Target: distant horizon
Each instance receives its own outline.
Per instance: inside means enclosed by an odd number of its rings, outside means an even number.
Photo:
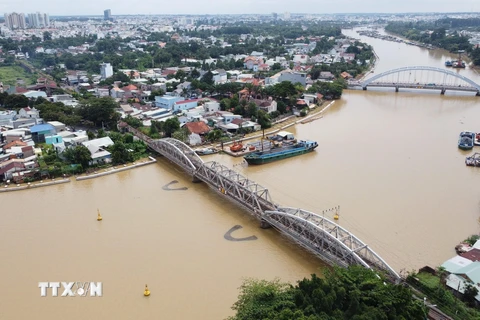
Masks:
[[[441,14],[445,15],[452,14],[478,14],[480,19],[480,11],[471,12],[467,11],[460,11],[456,12],[452,11],[448,12],[423,11],[414,11],[410,12],[344,12],[322,13],[301,12],[281,12],[259,13],[161,13],[155,14],[151,13],[147,14],[138,13],[134,14],[116,14],[112,13],[111,17],[120,16],[240,16],[244,15],[253,16],[260,16],[258,15],[270,16],[274,13],[278,13],[278,18],[282,20],[282,15],[285,13],[292,15],[307,15],[320,16],[343,15],[404,15],[425,14],[436,15]],[[69,14],[52,14],[40,11],[38,12],[49,14],[50,17],[104,17],[103,12],[100,14],[97,13],[93,14],[79,14],[75,15]],[[37,12],[37,11],[12,11],[8,12],[0,13],[2,19],[5,13],[22,13],[27,14]]]
[[[480,10],[480,0],[457,0],[453,2],[449,0],[404,0],[396,2],[381,0],[364,0],[360,1],[350,0],[299,0],[294,2],[287,0],[211,0],[202,2],[195,0],[183,0],[181,4],[170,6],[151,0],[144,0],[133,3],[110,0],[86,0],[72,9],[72,5],[61,0],[52,0],[45,2],[40,2],[32,0],[24,0],[20,3],[6,0],[0,0],[3,13],[17,12],[22,13],[29,13],[38,12],[47,13],[52,16],[66,17],[85,16],[102,16],[104,11],[110,9],[113,16],[160,15],[269,15],[275,12],[281,16],[286,12],[297,15],[302,14],[322,15],[371,14],[478,14]]]

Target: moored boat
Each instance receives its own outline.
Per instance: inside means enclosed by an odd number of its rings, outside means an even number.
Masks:
[[[206,155],[213,154],[218,152],[218,150],[214,148],[202,148],[204,149],[199,149],[195,150],[196,154],[199,155]]]
[[[458,147],[463,150],[468,150],[472,149],[474,145],[474,141],[476,137],[475,133],[467,131],[464,131],[460,133],[460,134],[458,142]]]
[[[234,152],[238,152],[242,150],[243,148],[243,144],[239,142],[236,142],[236,140],[232,146],[230,146],[230,151]]]
[[[474,141],[474,145],[476,146],[480,146],[480,133],[476,133]]]
[[[465,163],[467,166],[471,166],[480,167],[480,153],[474,153],[474,154],[468,157],[466,157],[465,162]]]
[[[453,61],[448,60],[445,62],[445,66],[450,67],[453,65],[452,62]]]
[[[260,151],[251,153],[245,156],[244,157],[248,164],[253,164],[255,165],[262,164],[284,159],[295,156],[307,153],[313,151],[317,146],[318,148],[318,143],[314,141],[299,141],[299,142],[288,144],[270,149],[266,151]]]

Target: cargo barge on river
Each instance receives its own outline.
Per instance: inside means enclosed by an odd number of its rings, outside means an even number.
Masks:
[[[303,154],[308,153],[314,150],[318,146],[317,142],[308,140],[303,142],[302,140],[297,142],[286,142],[278,144],[270,149],[266,151],[260,151],[254,152],[249,154],[244,157],[248,164],[256,165],[263,164],[292,157]]]

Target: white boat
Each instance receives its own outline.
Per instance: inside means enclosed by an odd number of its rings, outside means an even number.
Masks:
[[[219,151],[214,148],[201,148],[203,149],[198,149],[194,151],[198,154],[196,155],[206,155],[213,154],[218,152]]]

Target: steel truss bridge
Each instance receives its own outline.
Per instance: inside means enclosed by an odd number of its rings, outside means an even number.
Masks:
[[[389,87],[394,88],[397,93],[401,88],[414,89],[421,89],[438,90],[442,95],[447,91],[454,91],[475,92],[477,96],[480,96],[480,85],[468,78],[452,71],[435,67],[421,66],[413,66],[394,69],[376,75],[363,81],[349,81],[349,87],[360,87],[365,91],[369,87]],[[438,74],[443,74],[443,81],[438,81]],[[432,74],[436,74],[436,78],[429,79]]]
[[[194,182],[204,182],[218,192],[244,208],[255,217],[260,220],[262,228],[273,227],[292,240],[313,253],[329,264],[347,267],[351,265],[361,265],[365,267],[382,273],[388,280],[399,283],[400,277],[384,260],[369,247],[354,235],[344,228],[326,218],[315,213],[295,208],[284,207],[273,202],[268,189],[225,166],[215,161],[205,162],[188,146],[179,140],[168,138],[154,140],[135,129],[124,124],[128,131],[147,143],[150,148],[180,167],[191,176]]]

